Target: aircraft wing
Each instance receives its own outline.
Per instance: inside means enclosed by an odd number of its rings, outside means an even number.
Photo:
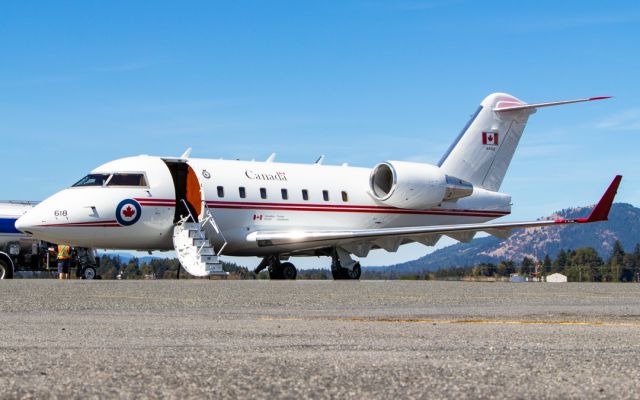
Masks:
[[[416,241],[428,245],[434,245],[442,234],[464,242],[471,240],[476,233],[482,231],[503,238],[508,237],[512,229],[537,227],[606,221],[622,177],[618,175],[613,180],[601,199],[587,218],[545,220],[518,222],[509,222],[445,225],[373,229],[298,231],[260,231],[252,233],[246,238],[251,241],[256,241],[259,247],[308,244],[312,248],[325,242],[332,242],[347,246],[344,247],[358,256],[358,248],[357,243],[372,242],[390,251],[395,251],[400,244]]]

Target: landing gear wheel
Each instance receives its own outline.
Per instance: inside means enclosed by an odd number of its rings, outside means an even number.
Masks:
[[[291,263],[290,262],[286,262],[281,264],[280,269],[281,271],[282,279],[291,280],[295,280],[297,276],[297,270],[295,266]]]
[[[334,280],[358,280],[361,275],[361,266],[359,262],[354,265],[352,270],[347,269],[340,266],[339,262],[332,265],[332,275]]]
[[[269,276],[271,280],[280,280],[284,279],[282,268],[280,263],[276,263],[278,264],[274,264],[269,267]]]
[[[7,262],[6,260],[2,259],[0,259],[0,280],[3,279],[12,279],[13,277],[13,270],[12,265]]]
[[[356,262],[356,263],[351,270],[344,269],[344,270],[346,277],[345,279],[356,280],[360,279],[361,275],[361,266],[359,262]]]
[[[84,267],[81,272],[81,279],[85,279],[89,280],[97,278],[96,277],[96,269],[91,266],[87,266],[89,267]]]

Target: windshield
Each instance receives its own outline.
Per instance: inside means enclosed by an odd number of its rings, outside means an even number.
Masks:
[[[72,187],[95,186],[102,186],[107,179],[109,178],[110,174],[89,174],[84,177],[74,184]]]
[[[147,186],[146,180],[144,174],[138,173],[115,173],[107,183],[107,186]]]
[[[143,173],[92,173],[84,177],[71,187],[90,187],[97,186],[116,187],[123,186],[146,187],[148,186],[146,178]]]

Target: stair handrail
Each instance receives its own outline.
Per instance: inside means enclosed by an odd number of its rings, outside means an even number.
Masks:
[[[204,243],[207,239],[202,230],[200,229],[199,228],[198,233],[199,235],[201,240],[203,240],[203,244],[198,247],[198,253],[199,255],[203,247],[205,247],[205,243]],[[190,219],[195,222],[196,220],[191,212],[185,199],[181,199],[181,201],[184,205],[189,215],[187,216],[192,218]],[[185,217],[179,221],[183,223],[187,221],[187,217]],[[210,245],[213,247],[213,244]]]
[[[203,225],[207,223],[210,223],[218,235],[222,238],[223,242],[219,250],[215,255],[220,256],[222,252],[228,243],[222,231],[218,226],[209,207],[205,204],[205,214],[206,216]]]
[[[203,213],[204,217],[200,225],[204,228],[207,223],[210,223],[213,228],[218,236],[222,239],[223,243],[220,248],[218,252],[216,252],[216,256],[220,256],[222,252],[228,243],[222,231],[218,226],[214,219],[213,214],[208,206],[205,195],[205,188],[201,180],[199,183],[199,187],[201,202],[203,209]]]

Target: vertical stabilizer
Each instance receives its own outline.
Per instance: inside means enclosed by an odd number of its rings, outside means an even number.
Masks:
[[[511,160],[521,137],[529,116],[535,112],[535,108],[518,109],[507,112],[496,112],[497,108],[514,107],[525,105],[522,101],[510,95],[502,93],[495,93],[486,97],[458,137],[438,164],[446,174],[468,181],[478,187],[494,191],[499,189]]]
[[[495,93],[486,97],[457,138],[445,154],[438,164],[445,173],[467,181],[479,187],[496,192],[500,187],[530,115],[536,112],[538,108],[608,99],[610,96],[603,96],[532,104],[528,104],[508,94],[502,93]]]

